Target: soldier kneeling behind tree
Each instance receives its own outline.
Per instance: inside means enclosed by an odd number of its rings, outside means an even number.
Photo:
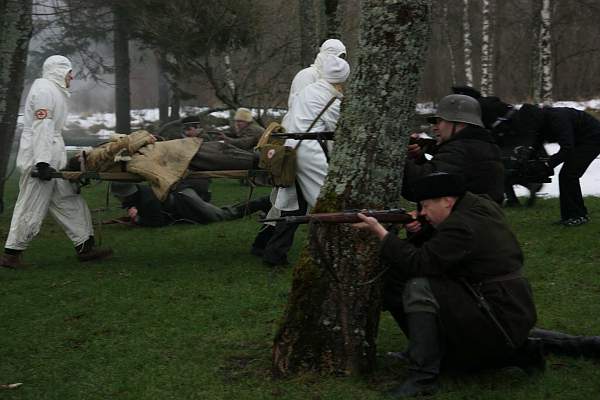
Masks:
[[[391,234],[375,219],[360,215],[364,223],[354,224],[357,228],[369,230],[382,240],[382,256],[389,265],[384,294],[384,304],[408,337],[409,377],[402,385],[389,393],[394,399],[434,393],[438,388],[437,380],[441,368],[468,370],[509,366],[518,366],[528,373],[544,369],[545,363],[540,342],[527,337],[536,320],[536,312],[529,283],[522,273],[523,255],[516,238],[505,220],[500,206],[484,195],[480,196],[465,191],[464,179],[458,175],[443,173],[434,173],[414,181],[412,189],[422,208],[418,213],[430,223],[421,225],[417,220],[404,226],[412,238],[402,240]]]

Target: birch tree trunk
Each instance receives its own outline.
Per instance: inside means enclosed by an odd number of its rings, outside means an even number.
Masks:
[[[20,101],[23,89],[28,47],[32,32],[32,1],[3,0],[0,4],[0,214],[4,209],[4,187],[16,126]]]
[[[464,58],[465,80],[465,84],[469,86],[473,86],[473,78],[472,55],[472,45],[470,24],[469,17],[469,0],[463,0],[463,48]]]
[[[224,57],[225,72],[225,76],[226,84],[231,93],[231,98],[235,101],[237,101],[236,88],[233,71],[231,67],[230,57],[229,54],[225,54]]]
[[[429,0],[363,0],[359,62],[342,109],[342,116],[336,131],[336,141],[328,176],[319,196],[315,212],[336,211],[352,208],[369,208],[398,207],[400,196],[404,161],[409,134],[408,124],[414,113],[416,96],[430,32],[429,19],[431,5]],[[348,225],[310,225],[309,246],[295,267],[292,287],[284,317],[274,340],[273,353],[273,373],[277,377],[303,370],[313,370],[340,375],[352,375],[371,371],[374,365],[381,298],[381,279],[376,279],[382,271],[378,253],[379,245],[370,234],[356,231]]]
[[[114,22],[114,36],[113,43],[115,71],[115,103],[116,125],[115,129],[117,133],[129,134],[131,130],[130,119],[130,84],[129,80],[130,70],[129,47],[128,18],[125,9],[115,1],[113,6]]]
[[[551,38],[551,0],[543,0],[541,12],[540,39],[540,70],[541,74],[540,87],[540,98],[541,102],[548,105],[552,104],[553,90],[552,61]]]
[[[315,8],[314,0],[298,0],[300,24],[300,43],[301,47],[300,52],[300,64],[303,69],[312,63],[316,55],[318,46],[319,45],[317,35],[317,18]]]
[[[453,42],[449,25],[448,10],[448,6],[447,2],[443,2],[442,8],[442,12],[443,30],[446,41],[447,48],[449,57],[450,73],[452,85],[456,85],[456,58],[454,52]]]
[[[492,26],[492,0],[482,0],[482,44],[481,67],[481,78],[480,91],[483,96],[489,96],[493,94],[493,40],[492,35],[493,31]]]
[[[540,61],[540,36],[542,0],[532,0],[532,14],[530,30],[531,36],[531,43],[530,66],[529,64],[530,71],[529,88],[528,92],[530,97],[534,103],[540,103],[540,84],[541,80]]]

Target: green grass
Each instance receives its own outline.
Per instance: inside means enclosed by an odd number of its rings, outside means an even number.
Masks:
[[[174,226],[165,228],[139,229],[113,225],[101,227],[102,242],[115,250],[115,257],[107,262],[83,265],[76,262],[73,248],[58,226],[49,219],[24,256],[32,268],[17,272],[0,269],[0,383],[24,382],[20,389],[0,391],[1,399],[383,399],[382,391],[399,382],[406,373],[405,366],[380,356],[376,373],[364,378],[334,378],[307,374],[284,380],[270,379],[270,348],[277,320],[282,315],[291,281],[291,269],[273,272],[247,252],[258,227],[254,219],[248,219],[202,226]],[[532,209],[513,209],[506,211],[526,253],[526,270],[534,288],[538,307],[540,326],[585,334],[600,333],[600,228],[600,199],[586,198],[593,219],[590,224],[573,229],[549,225],[558,217],[558,201],[542,200]],[[550,357],[548,370],[541,378],[529,378],[515,368],[472,375],[443,376],[443,391],[434,399],[595,399],[600,391],[600,368],[592,361]],[[383,315],[379,337],[379,354],[404,348],[406,341],[387,313]],[[246,189],[235,181],[214,180],[213,196],[217,204],[233,203],[247,197]],[[83,190],[91,209],[104,207],[106,188],[104,184]],[[0,236],[4,241],[12,211],[0,215]],[[290,258],[296,260],[307,233],[302,227]],[[16,196],[16,179],[9,183],[7,203],[12,205]],[[111,199],[111,210],[102,213],[102,217],[122,215]]]

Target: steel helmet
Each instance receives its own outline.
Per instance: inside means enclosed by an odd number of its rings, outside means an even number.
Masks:
[[[484,126],[481,117],[481,108],[479,102],[475,99],[469,96],[458,94],[452,94],[442,98],[438,105],[437,111],[435,116],[427,118],[429,122],[434,123],[436,118],[440,118],[447,121],[454,122],[460,122],[475,125],[483,128]]]

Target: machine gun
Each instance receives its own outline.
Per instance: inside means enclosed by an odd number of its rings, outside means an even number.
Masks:
[[[512,177],[515,182],[547,183],[551,182],[551,177],[554,173],[553,169],[548,166],[548,158],[539,156],[539,155],[532,146],[517,146],[509,157],[504,157],[503,160],[507,176]]]
[[[341,212],[308,214],[303,216],[289,216],[277,218],[263,219],[259,222],[280,222],[300,224],[305,224],[313,221],[323,223],[357,223],[362,221],[357,214],[360,213],[368,217],[372,217],[376,219],[381,223],[398,223],[405,224],[419,220],[401,208],[396,209],[382,210],[348,210]]]

